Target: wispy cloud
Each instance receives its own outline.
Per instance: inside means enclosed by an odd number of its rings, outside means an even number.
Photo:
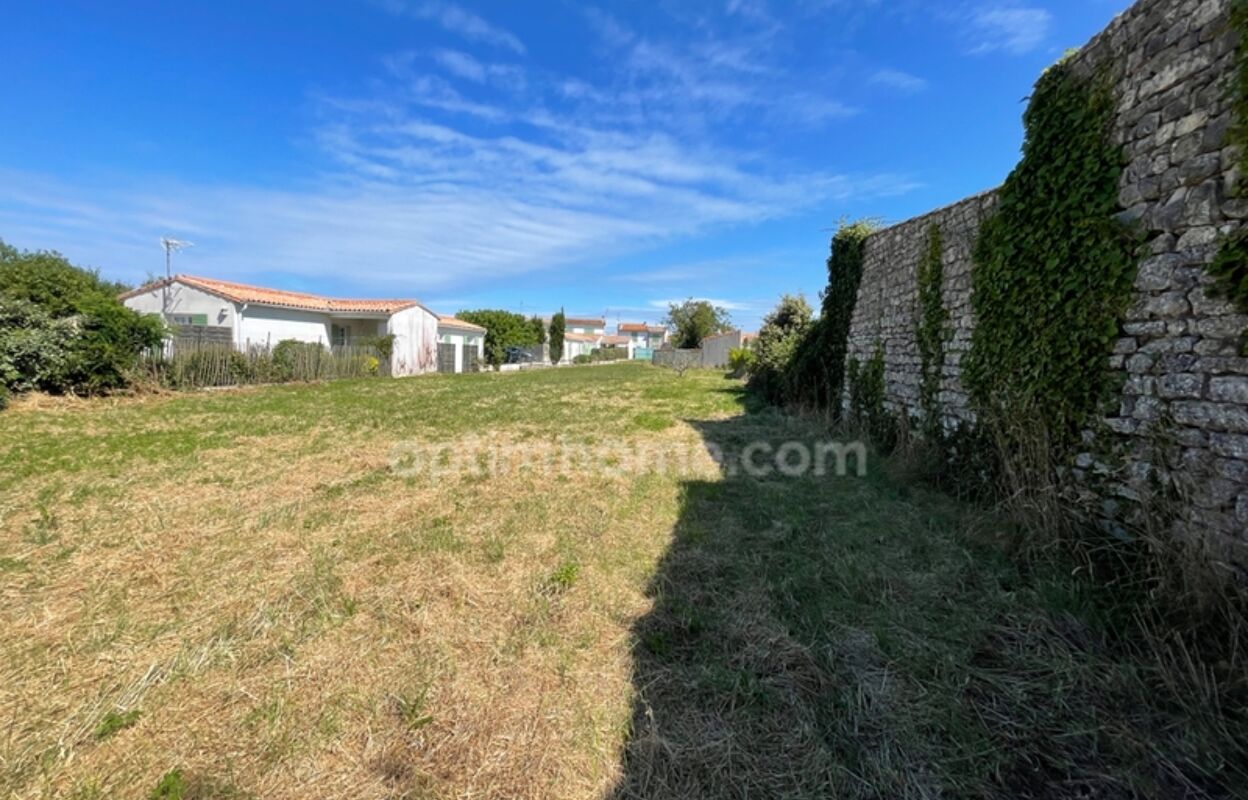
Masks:
[[[444,29],[470,40],[511,50],[519,54],[525,54],[526,48],[519,38],[512,33],[490,23],[481,17],[453,3],[440,0],[427,0],[423,2],[409,2],[405,0],[382,0],[382,5],[393,13],[436,22]]]
[[[927,80],[900,70],[887,68],[878,70],[870,77],[869,82],[873,85],[882,86],[905,93],[916,93],[925,90],[928,85]]]
[[[967,29],[965,34],[969,43],[969,53],[982,54],[1001,51],[1014,55],[1026,54],[1040,47],[1048,38],[1052,25],[1052,15],[1043,8],[1012,4],[980,6],[971,10],[966,18]]]
[[[316,145],[300,181],[278,188],[235,182],[81,176],[66,184],[23,171],[0,174],[0,231],[23,246],[58,246],[73,257],[134,281],[161,264],[155,241],[164,234],[187,236],[198,246],[182,255],[181,269],[229,278],[341,286],[345,292],[462,295],[487,281],[575,266],[577,276],[613,257],[730,228],[749,226],[838,202],[905,193],[917,185],[907,174],[859,174],[793,160],[774,142],[794,127],[817,128],[856,113],[809,76],[794,73],[775,57],[775,31],[743,23],[744,31],[699,29],[690,43],[640,34],[602,12],[586,12],[586,24],[608,56],[602,73],[568,76],[490,57],[488,49],[441,47],[394,54],[383,62],[384,71],[352,93],[313,97],[318,123],[301,138]],[[433,21],[465,39],[519,53],[525,48],[512,34],[448,2],[390,2],[390,10]],[[661,292],[674,295],[705,280],[671,269]],[[728,118],[747,120],[750,137],[722,136]],[[722,300],[726,307],[749,312],[740,300]],[[631,300],[649,310],[663,301]]]

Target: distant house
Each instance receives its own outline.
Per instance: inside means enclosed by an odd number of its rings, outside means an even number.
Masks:
[[[601,336],[605,334],[606,323],[604,319],[592,318],[581,318],[567,317],[565,320],[565,329],[566,333]]]
[[[438,321],[438,345],[437,368],[438,372],[474,372],[479,370],[484,360],[484,339],[486,331],[484,327],[458,319],[452,316],[440,315]]]
[[[242,351],[255,347],[272,347],[284,339],[321,344],[327,347],[349,346],[379,335],[394,334],[390,373],[396,376],[417,374],[438,368],[438,346],[444,326],[439,316],[417,301],[400,299],[340,299],[186,275],[177,275],[171,278],[156,281],[121,295],[122,303],[138,312],[160,314],[174,331],[175,341],[226,344]],[[447,334],[476,335],[456,321],[462,327],[445,326]],[[459,354],[464,343],[450,342]],[[461,356],[457,355],[455,364],[463,364]]]
[[[668,331],[666,327],[644,323],[618,323],[616,332],[621,336],[627,337],[630,358],[639,358],[648,359],[654,350],[660,348],[667,341]]]
[[[574,332],[567,332],[564,338],[563,363],[571,362],[576,357],[582,355],[590,355],[600,344],[603,334],[597,334]]]

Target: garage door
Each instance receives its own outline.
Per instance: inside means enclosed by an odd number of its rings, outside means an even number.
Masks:
[[[438,343],[438,351],[437,372],[451,373],[455,372],[455,344],[451,343]]]

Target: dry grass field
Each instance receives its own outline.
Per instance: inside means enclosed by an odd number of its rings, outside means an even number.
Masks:
[[[17,798],[238,798],[1045,797],[1219,796],[1243,776],[1202,712],[1146,690],[1148,668],[1110,647],[1115,623],[1067,573],[1025,573],[976,535],[984,513],[908,485],[874,462],[867,477],[743,478],[722,475],[702,448],[824,436],[812,423],[749,409],[739,383],[711,373],[674,373],[629,364],[509,375],[444,376],[91,401],[32,398],[0,416],[0,794]],[[394,456],[405,448],[476,437],[503,444],[683,447],[696,454],[682,472],[597,469],[496,471],[493,475],[409,473]]]

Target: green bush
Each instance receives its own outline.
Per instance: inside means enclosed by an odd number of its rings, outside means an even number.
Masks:
[[[127,308],[116,298],[120,286],[100,279],[96,273],[75,267],[56,252],[21,252],[0,241],[0,378],[9,389],[20,391],[35,389],[56,393],[68,392],[92,394],[125,387],[143,352],[159,346],[166,330],[163,322],[155,315],[141,315]]]
[[[755,357],[750,368],[750,386],[772,402],[784,402],[789,399],[785,394],[786,375],[792,367],[795,354],[802,340],[812,324],[812,310],[803,295],[785,295],[781,299],[776,308],[765,317],[754,345]]]
[[[274,346],[271,354],[274,378],[278,382],[298,380],[314,380],[321,376],[323,363],[328,355],[327,351],[321,344],[288,339],[280,341]]]
[[[10,392],[4,384],[0,383],[0,411],[2,411],[8,407],[10,399]]]
[[[784,377],[783,396],[787,401],[812,407],[829,409],[836,418],[840,418],[842,397],[845,386],[848,337],[863,268],[863,245],[868,236],[880,227],[876,220],[862,220],[852,223],[842,223],[832,239],[830,256],[827,261],[828,282],[819,319],[807,329],[795,346]]]
[[[751,371],[757,360],[756,352],[748,346],[732,348],[729,353],[729,367],[732,374],[738,376],[747,374]]]
[[[579,365],[590,364],[593,360],[592,356],[585,354],[581,354],[576,356],[572,359],[572,363]]]
[[[605,347],[601,348],[595,348],[590,355],[593,362],[606,362],[610,361],[623,360],[628,358],[628,353],[627,348],[619,347]]]
[[[40,390],[55,392],[60,391],[68,384],[73,341],[77,333],[77,324],[72,318],[54,319],[43,308],[28,301],[0,298],[0,385],[13,392]]]

